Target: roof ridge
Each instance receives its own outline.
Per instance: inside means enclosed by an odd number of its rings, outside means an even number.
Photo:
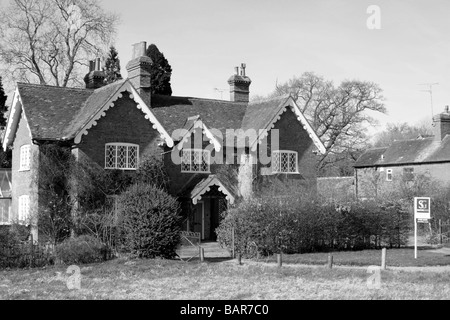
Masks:
[[[57,89],[66,90],[86,91],[94,91],[96,90],[85,88],[68,87],[54,86],[55,85],[37,84],[31,83],[17,82],[17,85],[22,85],[36,87],[44,87]]]
[[[245,102],[243,102],[231,101],[218,99],[206,98],[197,97],[183,96],[169,96],[158,94],[153,94],[152,96],[156,97],[169,98],[167,99],[173,98],[197,100],[206,101],[210,101],[222,103],[233,104],[249,104]]]
[[[249,104],[256,104],[265,103],[273,101],[287,99],[293,96],[290,94],[284,94],[282,95],[273,97],[264,99],[262,100],[250,102]]]

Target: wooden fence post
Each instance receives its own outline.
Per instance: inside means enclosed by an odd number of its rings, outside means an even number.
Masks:
[[[382,264],[381,266],[382,270],[386,270],[387,269],[386,262],[387,249],[385,247],[382,251]]]
[[[204,262],[205,258],[205,254],[204,249],[205,248],[199,247],[200,253],[200,258],[201,262]]]
[[[30,234],[30,268],[33,268],[34,264],[34,243],[33,234]]]
[[[277,255],[277,263],[279,268],[281,268],[283,263],[282,260],[282,253],[278,254]]]
[[[333,255],[329,254],[328,257],[328,268],[331,269],[333,268],[334,259]]]
[[[242,257],[241,253],[237,253],[237,255],[238,265],[242,265]]]

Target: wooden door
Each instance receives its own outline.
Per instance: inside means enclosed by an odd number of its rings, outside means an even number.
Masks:
[[[194,232],[201,233],[201,237],[203,241],[205,235],[204,232],[204,204],[203,202],[199,202],[196,206],[196,209],[194,215]]]

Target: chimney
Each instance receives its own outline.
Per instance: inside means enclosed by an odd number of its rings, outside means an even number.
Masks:
[[[105,71],[102,71],[101,61],[100,57],[95,60],[89,61],[89,73],[85,76],[84,80],[86,84],[86,88],[89,89],[96,89],[101,87],[105,85],[105,80],[106,76],[104,72]]]
[[[243,102],[248,103],[249,101],[250,90],[250,86],[252,82],[250,78],[246,76],[246,64],[242,63],[241,68],[237,67],[235,68],[236,74],[231,77],[228,81],[230,87],[231,101],[236,102]]]
[[[450,117],[449,106],[446,106],[444,112],[440,114],[435,116],[433,120],[434,124],[433,123],[434,128],[435,140],[440,141],[444,139],[447,134],[450,134]]]
[[[150,57],[146,56],[147,44],[146,42],[141,42],[133,45],[133,53],[132,60],[127,64],[126,68],[128,72],[128,78],[134,87],[138,92],[146,104],[150,107],[151,103],[151,80],[150,69],[153,63],[152,59]]]

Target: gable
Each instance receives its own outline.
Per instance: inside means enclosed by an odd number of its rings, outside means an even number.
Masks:
[[[186,143],[191,142],[192,145],[192,138],[201,131],[202,137],[201,141],[209,141],[210,144],[213,145],[216,152],[220,152],[222,145],[221,139],[216,137],[212,131],[205,125],[199,116],[188,118],[183,129],[179,130],[175,130],[173,134],[173,138],[177,141],[179,141],[178,150],[182,150],[186,144]]]
[[[107,101],[101,103],[97,111],[89,118],[85,122],[77,132],[75,136],[75,143],[79,145],[84,135],[88,135],[91,128],[97,125],[99,120],[107,115],[108,110],[115,107],[117,102],[126,94],[136,103],[136,108],[142,111],[145,119],[149,121],[152,125],[160,134],[162,139],[164,140],[168,147],[173,147],[174,143],[171,137],[158,120],[128,80],[126,80],[109,98]]]
[[[306,132],[316,147],[322,154],[326,153],[325,146],[317,135],[315,131],[309,123],[292,97],[290,95],[276,98],[272,100],[266,101],[260,103],[250,104],[243,122],[243,130],[255,130],[259,131],[258,138],[250,141],[249,147],[254,151],[257,149],[258,144],[261,144],[268,135],[271,130],[275,128],[276,123],[280,120],[283,114],[289,109],[294,113],[298,121]]]

